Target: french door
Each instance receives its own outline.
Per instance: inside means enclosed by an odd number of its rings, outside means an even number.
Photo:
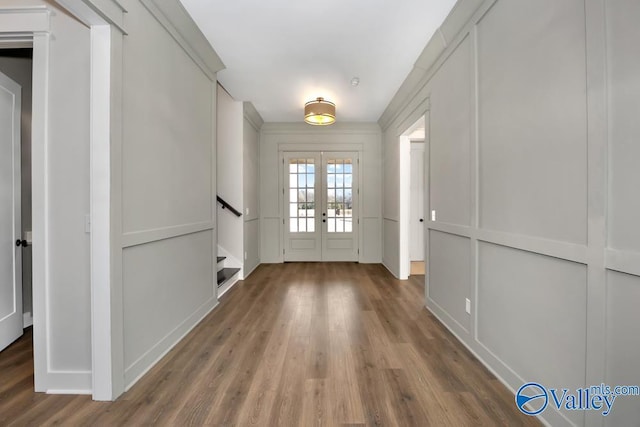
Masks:
[[[283,157],[284,209],[284,261],[358,261],[358,154],[354,152],[285,152]]]

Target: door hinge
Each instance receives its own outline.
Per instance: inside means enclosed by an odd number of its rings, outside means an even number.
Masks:
[[[285,249],[283,247],[283,256],[285,253]]]
[[[360,221],[358,217],[357,222],[357,224],[360,224]]]
[[[360,253],[360,251],[358,247],[357,252],[359,255]]]
[[[283,222],[283,226],[285,224],[285,220],[283,217],[283,221],[282,219]]]

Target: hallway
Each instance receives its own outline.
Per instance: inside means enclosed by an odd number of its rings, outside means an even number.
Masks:
[[[515,407],[513,395],[468,352],[424,307],[422,276],[412,276],[411,281],[397,281],[380,265],[341,263],[291,263],[260,266],[246,281],[240,282],[222,298],[219,306],[141,380],[114,403],[92,402],[89,396],[35,395],[32,390],[31,332],[0,354],[0,425],[225,425],[290,426],[332,425],[438,426],[489,425],[539,425],[537,420],[522,415]]]

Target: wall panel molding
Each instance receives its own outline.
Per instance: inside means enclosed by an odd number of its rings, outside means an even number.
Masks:
[[[173,238],[195,233],[208,230],[213,230],[214,226],[214,221],[207,221],[190,224],[185,224],[148,230],[124,233],[121,239],[121,244],[123,248],[150,243],[161,240]]]
[[[421,103],[429,99],[433,126],[433,109],[438,107],[434,92],[438,74],[456,49],[455,42],[471,37],[471,156],[470,160],[471,226],[428,221],[428,229],[469,239],[471,258],[466,266],[471,272],[471,329],[464,328],[449,309],[426,293],[427,308],[513,392],[526,380],[540,380],[542,373],[553,382],[551,361],[541,368],[532,362],[514,364],[513,354],[506,358],[478,334],[482,317],[495,314],[478,305],[485,292],[478,273],[483,268],[482,246],[495,245],[493,267],[500,265],[501,254],[519,251],[520,266],[526,271],[529,257],[540,265],[528,273],[541,276],[530,282],[527,289],[546,288],[543,296],[531,304],[542,307],[558,298],[557,293],[572,289],[553,309],[559,314],[566,308],[575,312],[567,321],[584,342],[572,342],[570,353],[582,367],[572,370],[572,379],[582,386],[627,378],[633,383],[640,381],[638,363],[629,361],[623,352],[638,353],[638,341],[606,327],[612,323],[627,324],[638,316],[627,302],[637,295],[640,272],[640,253],[636,251],[638,203],[635,194],[637,146],[629,142],[637,140],[640,128],[630,118],[639,103],[629,92],[636,89],[640,61],[630,53],[630,41],[640,34],[635,22],[640,16],[640,5],[633,2],[614,2],[610,0],[572,0],[561,5],[550,1],[545,11],[530,10],[527,17],[507,0],[459,1],[470,8],[467,15],[450,16],[433,37],[378,122],[384,131],[383,148],[385,173],[396,174],[398,132]],[[505,135],[504,129],[517,123],[525,130],[548,122],[567,133],[542,154],[529,142],[525,150],[512,152],[513,147],[505,143],[503,151],[494,151],[494,164],[488,164],[482,145],[487,142],[480,129],[487,117],[481,90],[493,96],[508,77],[527,100],[522,106],[514,99],[490,121],[499,130],[491,136],[493,143]],[[480,216],[488,202],[481,189],[497,164],[509,176],[525,173],[540,186],[514,195],[522,203],[513,213],[511,201],[492,206],[493,224]],[[548,409],[541,417],[550,425],[624,425],[637,419],[638,409],[621,402],[618,412],[605,419],[594,411],[578,414]],[[397,257],[397,233],[393,210],[395,177],[391,175],[392,184],[386,187],[384,225],[384,263],[389,266]],[[517,62],[526,61],[528,56],[558,58],[564,78],[555,75],[544,79],[522,79]],[[555,107],[569,101],[568,108],[523,114],[537,96],[549,100],[562,95]],[[478,40],[478,24],[487,18],[485,29],[493,30],[489,55],[485,57]],[[509,261],[501,283],[516,287],[527,278],[509,274]],[[496,55],[506,66],[488,69],[477,65]],[[556,280],[555,269],[565,272],[570,278],[550,286],[544,281]],[[530,166],[552,162],[545,173]],[[535,217],[541,200],[548,211],[541,211],[543,218]],[[510,26],[516,20],[522,21],[515,34]],[[492,184],[494,189],[511,182],[503,180]],[[427,268],[427,287],[431,286],[431,269]],[[503,306],[517,303],[515,295],[512,301],[502,301]],[[516,352],[497,338],[499,346]],[[557,83],[570,80],[569,88]],[[500,51],[515,53],[501,57]],[[451,190],[444,181],[442,191]],[[553,319],[563,317],[544,312]],[[506,34],[514,34],[513,40],[507,40]],[[555,82],[557,91],[548,92]],[[493,80],[486,81],[489,71]]]

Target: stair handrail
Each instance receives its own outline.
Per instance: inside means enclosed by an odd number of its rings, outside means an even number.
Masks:
[[[236,216],[241,218],[242,214],[241,212],[240,212],[223,199],[218,195],[217,196],[217,201],[221,204],[223,209],[227,208],[231,212]]]

